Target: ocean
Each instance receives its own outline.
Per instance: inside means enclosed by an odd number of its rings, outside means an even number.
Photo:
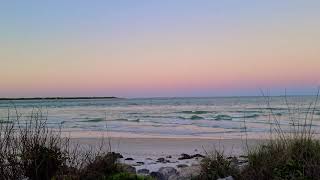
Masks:
[[[290,131],[292,124],[303,123],[305,119],[312,119],[312,127],[315,133],[317,133],[320,125],[320,110],[319,105],[315,104],[316,97],[312,96],[290,96],[286,97],[230,97],[186,98],[139,98],[127,99],[123,98],[107,99],[80,99],[36,100],[0,100],[0,124],[11,123],[19,117],[19,123],[23,124],[33,113],[41,111],[46,119],[48,127],[58,129],[73,136],[87,137],[88,136],[92,137],[104,135],[122,137],[146,137],[169,138],[215,138],[228,139],[248,137],[251,138],[265,138],[275,126],[274,123],[280,124],[283,131]]]

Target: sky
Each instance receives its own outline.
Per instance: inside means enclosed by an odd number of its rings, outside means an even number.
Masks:
[[[0,97],[85,96],[149,97],[202,96],[242,96],[259,95],[261,89],[267,90],[275,95],[283,93],[285,89],[292,94],[312,94],[320,83],[320,1],[316,0],[270,0],[266,1],[232,0],[221,1],[215,0],[70,0],[31,0],[25,1],[11,0],[0,2]]]

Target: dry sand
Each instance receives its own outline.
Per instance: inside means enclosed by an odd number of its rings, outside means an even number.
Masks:
[[[70,142],[95,148],[100,147],[102,140],[106,149],[109,147],[109,141],[113,151],[121,153],[124,157],[121,161],[135,166],[137,170],[146,168],[152,171],[157,171],[161,167],[167,166],[171,167],[175,167],[179,164],[187,164],[185,165],[199,164],[200,159],[177,160],[183,152],[190,155],[197,154],[202,154],[209,153],[216,149],[223,151],[226,156],[237,156],[245,154],[247,146],[252,147],[266,140],[261,140],[251,139],[247,140],[235,139],[202,139],[186,138],[188,139],[180,138],[114,138],[72,138]],[[156,162],[158,158],[164,158],[170,161],[170,163],[162,163]],[[133,160],[123,160],[127,158],[133,158]],[[139,164],[136,162],[143,162],[143,164]],[[171,155],[171,159],[167,157]]]

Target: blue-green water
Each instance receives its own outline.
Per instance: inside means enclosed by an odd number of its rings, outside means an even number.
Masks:
[[[253,136],[270,132],[270,122],[274,122],[275,119],[280,121],[284,129],[288,129],[293,122],[303,121],[307,114],[312,114],[311,110],[315,107],[313,119],[313,126],[316,132],[320,123],[320,111],[319,106],[309,106],[315,101],[315,97],[309,96],[296,96],[294,97],[271,97],[269,101],[263,97],[247,97],[191,98],[156,98],[134,99],[89,99],[83,100],[79,99],[75,100],[28,100],[0,101],[0,123],[6,123],[15,119],[16,113],[14,107],[16,107],[21,120],[27,119],[33,109],[41,109],[47,118],[47,122],[50,127],[56,128],[61,127],[62,131],[75,132],[109,132],[122,133],[127,136],[134,135],[166,137],[204,137],[237,138],[245,132]],[[8,113],[10,117],[8,120]]]

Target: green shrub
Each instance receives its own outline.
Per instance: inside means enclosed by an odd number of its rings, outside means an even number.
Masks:
[[[211,155],[208,155],[202,160],[201,165],[201,171],[200,175],[197,179],[208,180],[223,178],[231,175],[234,177],[238,177],[239,173],[238,169],[234,165],[231,160],[227,159],[223,154],[218,151],[214,151]]]
[[[30,116],[22,116],[18,113],[11,119],[8,113],[8,120],[12,123],[0,123],[0,179],[15,179],[19,180],[23,179],[38,180],[49,180],[53,179],[58,180],[76,180],[105,179],[115,174],[125,171],[124,166],[119,164],[117,160],[121,155],[118,153],[104,152],[102,146],[97,149],[98,152],[86,151],[77,145],[74,147],[69,147],[69,138],[62,138],[60,131],[48,128],[46,121],[46,117],[42,115],[41,110],[33,110]],[[31,119],[21,119],[21,117],[27,117]]]
[[[121,166],[117,162],[118,157],[113,153],[108,153],[105,155],[96,156],[94,160],[91,162],[87,164],[87,166],[82,169],[80,173],[82,179],[90,180],[91,178],[92,180],[99,179],[104,179],[109,177],[113,175],[114,174],[122,172]]]
[[[316,111],[319,94],[319,91],[314,102],[309,104],[308,109],[291,108],[285,96],[285,100],[288,110],[288,120],[291,125],[288,130],[282,127],[280,121],[270,106],[270,102],[267,101],[273,121],[271,134],[271,139],[266,143],[248,151],[248,166],[246,166],[241,174],[241,179],[259,179],[263,180],[276,179],[320,179],[320,141],[314,137],[312,126],[314,115]],[[302,114],[301,112],[306,112],[306,114]],[[275,132],[273,136],[272,135],[273,132]]]
[[[241,174],[242,179],[309,179],[320,179],[320,144],[319,140],[311,139],[294,139],[286,141],[271,141],[267,144],[259,147],[253,151],[249,152],[248,157],[249,163],[248,165]]]
[[[28,177],[33,180],[49,180],[62,168],[66,158],[59,148],[55,147],[48,147],[36,145],[36,146],[31,148],[30,150],[25,152],[21,155],[21,159],[23,166],[25,176]]]
[[[312,126],[313,120],[315,120],[314,115],[316,111],[319,95],[319,91],[314,102],[309,104],[308,109],[290,108],[289,103],[285,96],[285,102],[288,109],[288,122],[290,122],[290,127],[283,127],[276,113],[270,105],[269,98],[266,98],[268,107],[267,109],[270,110],[270,116],[273,120],[270,124],[270,140],[266,143],[261,145],[261,144],[254,148],[248,149],[247,155],[248,157],[248,164],[241,167],[241,169],[232,167],[229,161],[223,157],[223,155],[216,152],[213,157],[206,157],[202,163],[201,175],[198,179],[216,179],[232,175],[234,179],[247,180],[269,180],[274,179],[278,180],[283,179],[299,179],[303,180],[320,179],[320,140],[314,137]],[[300,112],[306,112],[305,114]]]

